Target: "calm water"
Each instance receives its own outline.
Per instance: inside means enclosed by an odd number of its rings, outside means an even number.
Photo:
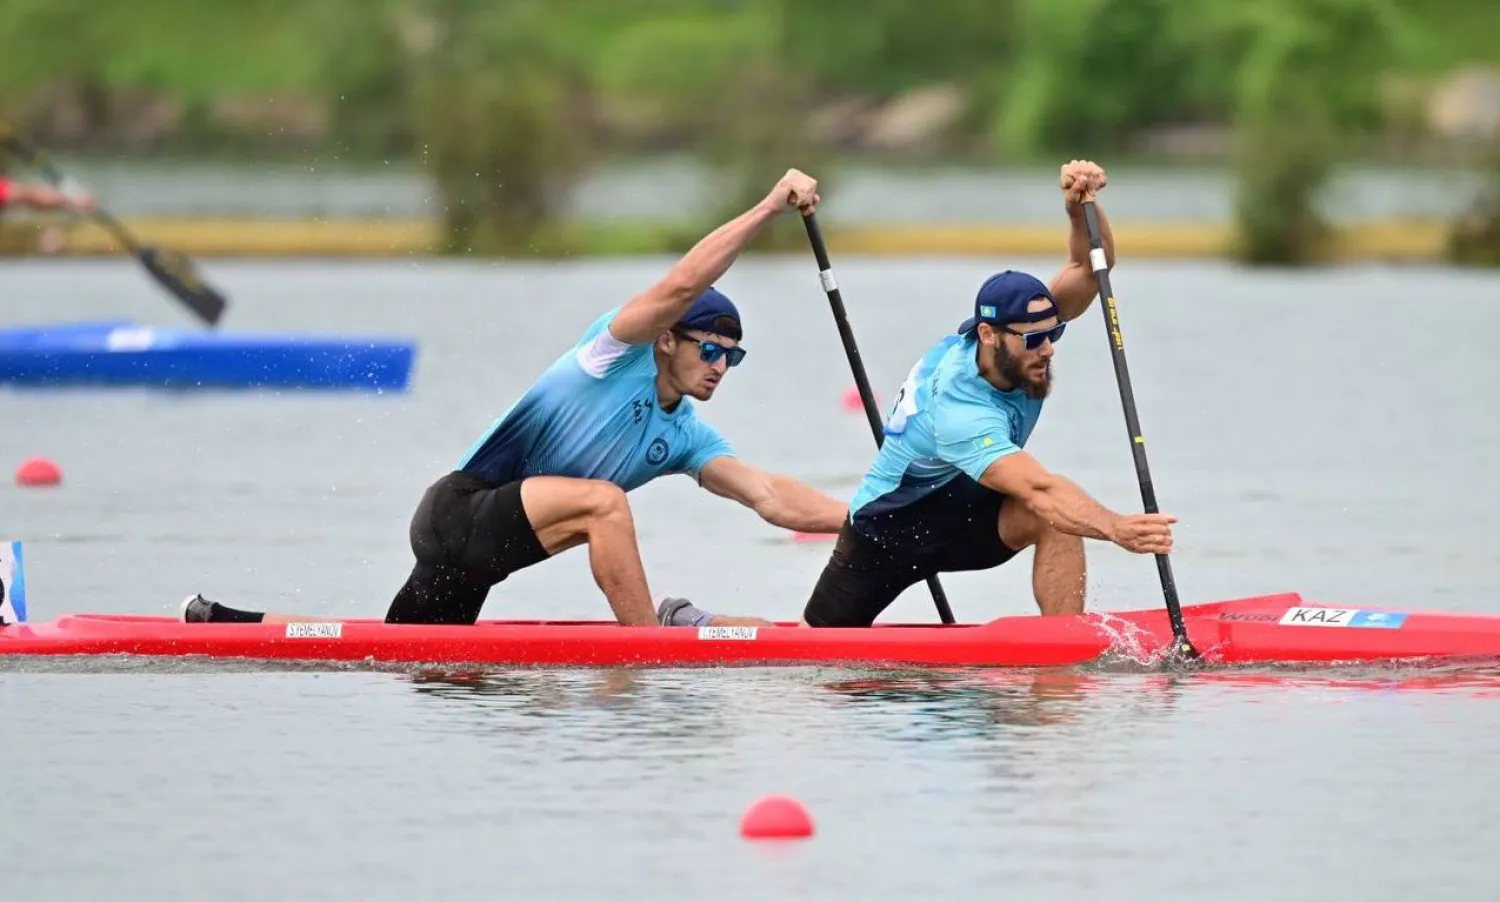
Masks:
[[[3,898],[382,898],[673,899],[1156,898],[1208,894],[1220,899],[1490,897],[1500,891],[1487,840],[1500,796],[1500,673],[1384,671],[1170,675],[1112,671],[887,673],[820,669],[622,672],[257,670],[246,666],[9,661],[0,666],[0,741],[9,778],[0,823],[10,853],[0,874]],[[33,616],[80,610],[168,612],[189,592],[317,614],[378,616],[407,569],[406,518],[419,493],[596,314],[650,282],[669,260],[583,264],[205,263],[235,303],[224,326],[413,335],[421,342],[414,392],[390,397],[0,392],[0,467],[46,453],[62,466],[66,485],[50,492],[0,486],[0,537],[26,539]],[[1318,600],[1500,613],[1499,515],[1500,360],[1485,337],[1500,326],[1500,275],[1384,267],[1249,273],[1213,263],[1125,263],[1115,271],[1125,338],[1162,506],[1182,517],[1175,566],[1186,602],[1293,589]],[[851,380],[810,259],[746,260],[721,283],[746,310],[750,356],[705,412],[750,460],[848,497],[872,449],[865,421],[838,404]],[[724,609],[795,618],[828,546],[803,544],[679,478],[633,495],[651,585]],[[956,323],[989,267],[984,260],[843,260],[829,238],[872,381],[886,395],[930,340]],[[1062,340],[1056,391],[1030,449],[1117,509],[1139,505],[1103,328],[1095,310]],[[0,262],[0,322],[17,323],[122,316],[165,325],[188,322],[126,263]],[[582,553],[516,576],[492,596],[487,616],[604,616]],[[961,620],[1030,612],[1028,556],[1000,571],[943,578]],[[1161,598],[1150,561],[1091,544],[1091,604],[1104,610],[1155,606]],[[818,822],[812,841],[774,847],[742,842],[735,830],[745,805],[773,791],[798,794]],[[889,620],[936,620],[920,586],[891,608]],[[1000,263],[1053,270],[1054,260]]]

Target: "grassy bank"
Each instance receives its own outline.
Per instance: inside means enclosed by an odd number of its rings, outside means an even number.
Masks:
[[[55,152],[152,155],[219,153],[316,165],[319,159],[420,162],[444,211],[442,247],[495,255],[619,252],[678,247],[682,233],[661,227],[582,229],[565,222],[569,192],[590,169],[632,156],[684,151],[722,171],[725,210],[738,210],[781,173],[769,160],[795,159],[833,185],[842,159],[1026,163],[1082,156],[1110,160],[1135,151],[1162,160],[1214,160],[1236,172],[1235,239],[1225,230],[1142,229],[1141,246],[1183,254],[1235,253],[1242,260],[1281,266],[1349,252],[1424,254],[1431,233],[1406,248],[1338,233],[1320,216],[1317,200],[1339,163],[1365,159],[1425,161],[1473,157],[1488,134],[1484,72],[1458,78],[1460,67],[1500,62],[1493,35],[1500,7],[1463,0],[1205,0],[1191,4],[1156,0],[849,0],[751,0],[706,4],[698,0],[509,0],[497,4],[462,0],[258,0],[194,6],[160,0],[114,5],[75,0],[9,0],[0,6],[0,115]],[[229,252],[425,253],[434,248],[422,224],[370,226],[189,225],[183,244]],[[982,247],[987,252],[1032,242],[1000,230],[865,230],[844,239],[873,248]],[[1500,256],[1500,215],[1469,228],[1475,256]]]
[[[299,257],[371,258],[439,256],[444,235],[440,222],[427,220],[279,220],[193,219],[133,219],[126,224],[145,240],[191,256],[254,258]],[[941,225],[850,226],[827,230],[831,251],[841,254],[880,255],[954,254],[992,256],[1054,256],[1066,253],[1066,237],[1062,228],[957,223]],[[645,223],[571,227],[539,234],[524,257],[541,259],[683,252],[699,235],[683,227]],[[1443,262],[1448,223],[1415,221],[1362,222],[1335,231],[1321,257],[1333,261],[1367,260]],[[1114,223],[1118,253],[1130,258],[1233,258],[1236,238],[1232,224]],[[95,256],[120,254],[118,244],[94,224],[80,224],[66,231],[57,256]],[[41,255],[42,232],[36,223],[11,222],[0,226],[0,252],[12,256]],[[779,240],[770,247],[800,253],[800,246]]]

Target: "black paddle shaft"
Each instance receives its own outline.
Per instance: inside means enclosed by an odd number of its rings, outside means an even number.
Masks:
[[[1104,305],[1105,321],[1117,381],[1145,512],[1149,514],[1159,513],[1123,346],[1116,301],[1111,288],[1107,259],[1102,242],[1102,232],[1095,203],[1088,200],[1083,205],[1090,246],[1091,265],[1098,282],[1098,290]],[[1200,656],[1188,639],[1168,554],[1156,554],[1155,558],[1178,655],[1189,658]]]
[[[216,325],[227,307],[227,301],[222,294],[202,281],[186,258],[169,251],[142,245],[128,229],[99,204],[90,215],[109,232],[137,259],[153,278],[181,301],[196,315],[210,326]],[[13,135],[0,133],[3,143],[22,159],[40,168],[49,181],[60,187],[66,179],[48,157]]]
[[[877,447],[883,444],[884,426],[858,350],[839,288],[833,275],[827,249],[814,213],[806,213],[803,218],[806,229],[820,272],[820,279],[830,305]],[[949,625],[955,622],[945,593],[936,575],[931,575],[926,580],[942,622]]]

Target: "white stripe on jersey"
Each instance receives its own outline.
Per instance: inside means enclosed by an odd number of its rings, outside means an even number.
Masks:
[[[606,325],[591,341],[578,348],[576,355],[577,361],[584,372],[596,379],[603,379],[610,366],[630,351],[633,346],[614,337]]]

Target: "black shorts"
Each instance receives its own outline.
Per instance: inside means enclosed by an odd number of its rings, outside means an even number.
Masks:
[[[1006,496],[983,487],[967,476],[961,476],[910,505],[867,516],[862,510],[855,524],[846,518],[836,544],[804,610],[803,619],[814,627],[868,627],[905,589],[938,573],[989,569],[1007,562],[1018,552],[1000,541],[999,518]]]
[[[548,558],[523,509],[520,480],[497,486],[471,474],[455,471],[440,478],[425,491],[410,522],[410,543],[417,561],[406,581],[393,600],[385,619],[386,623],[471,624],[477,620],[490,588],[511,574]]]

